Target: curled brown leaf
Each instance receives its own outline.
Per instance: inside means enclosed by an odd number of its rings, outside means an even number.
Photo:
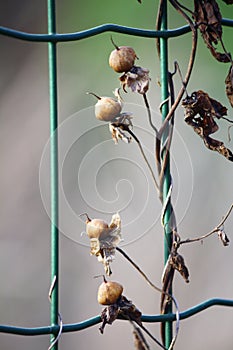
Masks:
[[[99,329],[102,334],[107,323],[108,324],[112,324],[119,315],[120,317],[131,321],[135,321],[138,325],[142,325],[141,318],[142,313],[137,309],[135,305],[124,296],[122,295],[117,301],[116,303],[106,306],[102,311],[101,316],[102,324],[100,328]]]
[[[232,107],[233,107],[233,66],[231,66],[227,75],[226,80],[225,78],[226,92],[227,96]]]
[[[233,4],[233,0],[223,0],[225,3],[229,5],[229,4]]]
[[[193,17],[202,35],[204,41],[214,57],[221,62],[230,62],[231,58],[230,53],[221,53],[217,51],[214,45],[217,45],[219,41],[222,45],[222,28],[221,24],[222,18],[218,4],[215,0],[194,0],[194,13]]]
[[[187,96],[182,102],[182,105],[185,109],[185,121],[188,125],[192,126],[194,130],[203,140],[206,147],[211,150],[219,152],[221,154],[229,160],[233,162],[233,155],[231,151],[226,147],[222,141],[219,141],[212,138],[208,135],[215,133],[219,128],[214,118],[220,119],[227,115],[227,108],[225,107],[219,102],[212,98],[210,98],[208,94],[201,90],[199,90],[192,93],[191,96]]]
[[[173,268],[179,272],[184,279],[186,283],[189,283],[189,272],[187,267],[185,264],[184,258],[179,254],[175,251],[170,254],[169,263]]]

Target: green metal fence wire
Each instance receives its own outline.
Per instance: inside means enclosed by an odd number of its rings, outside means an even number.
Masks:
[[[58,226],[59,219],[58,215],[59,211],[58,184],[58,142],[56,130],[58,125],[58,118],[57,77],[57,65],[56,50],[57,44],[61,42],[76,41],[91,37],[106,32],[116,32],[139,37],[156,38],[160,38],[161,54],[161,98],[164,102],[168,96],[168,48],[167,43],[169,38],[177,37],[185,34],[190,31],[190,26],[185,26],[174,29],[167,29],[167,1],[164,1],[164,8],[162,22],[160,31],[135,28],[113,24],[105,24],[82,31],[63,34],[56,33],[56,12],[55,10],[56,0],[47,0],[48,16],[48,34],[35,34],[14,30],[10,28],[0,27],[0,34],[25,41],[40,42],[48,43],[49,82],[50,106],[50,135],[51,139],[50,154],[51,158],[50,162],[51,190],[51,283],[53,283],[53,288],[51,292],[51,322],[50,326],[31,328],[6,325],[0,325],[0,333],[14,334],[26,336],[33,336],[51,334],[51,344],[60,330],[58,315],[59,311],[59,234]],[[142,315],[142,322],[154,323],[157,322],[166,322],[165,337],[166,347],[169,347],[172,339],[172,323],[177,319],[171,307],[166,314],[160,315]],[[221,299],[209,299],[189,309],[180,313],[180,320],[188,318],[213,306],[220,306],[233,307],[233,300]],[[80,331],[97,324],[101,322],[100,316],[96,316],[75,324],[64,324],[62,328],[63,333]],[[166,239],[164,239],[164,255],[165,263],[168,257],[171,241],[166,223],[170,221],[171,209],[168,203],[164,217],[164,223]],[[168,165],[166,172],[163,190],[163,199],[166,200],[170,185],[170,170]],[[162,107],[162,119],[165,119],[168,112],[168,104],[164,103]],[[225,26],[233,27],[233,20],[227,19],[222,19],[222,24]],[[52,346],[52,349],[58,349],[58,342]]]

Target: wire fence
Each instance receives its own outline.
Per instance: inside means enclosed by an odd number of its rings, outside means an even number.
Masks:
[[[65,333],[81,331],[101,322],[101,316],[95,316],[78,323],[72,324],[62,324],[59,315],[59,219],[58,177],[58,137],[56,131],[58,124],[58,105],[57,82],[57,44],[64,42],[77,41],[95,36],[105,32],[120,33],[145,38],[159,38],[160,42],[161,58],[161,102],[167,101],[168,95],[168,39],[181,36],[191,31],[191,29],[189,25],[174,29],[167,29],[167,20],[166,1],[164,1],[164,5],[162,21],[160,30],[148,30],[123,26],[114,24],[105,24],[92,28],[78,32],[63,34],[56,33],[56,15],[55,0],[48,0],[48,34],[35,34],[27,33],[16,30],[10,28],[0,27],[0,34],[19,40],[37,42],[43,42],[48,44],[49,83],[50,105],[50,138],[51,194],[51,290],[50,294],[51,302],[51,325],[47,326],[31,328],[6,325],[0,325],[0,332],[4,333],[31,336],[51,334],[51,349],[58,349],[59,341],[54,342],[59,332]],[[141,322],[155,323],[166,322],[165,345],[168,349],[172,339],[172,326],[174,321],[176,321],[176,315],[170,307],[165,314],[153,315],[142,315]],[[217,305],[231,307],[233,306],[233,300],[215,298],[209,299],[185,311],[179,313],[179,319],[183,320],[201,312],[204,310]],[[169,239],[170,229],[166,233],[171,214],[171,208],[167,203],[163,217],[165,230],[165,237],[164,241],[165,249],[164,253],[165,257],[165,264],[168,259],[170,252],[172,243]],[[163,202],[166,202],[171,184],[170,179],[169,159],[165,174],[165,180],[163,186]],[[162,107],[162,120],[165,120],[169,111],[168,104],[164,103]],[[227,19],[222,19],[222,25],[226,26],[233,27],[233,20]]]

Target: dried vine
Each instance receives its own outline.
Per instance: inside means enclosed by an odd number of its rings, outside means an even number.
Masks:
[[[150,104],[147,95],[151,80],[148,69],[135,65],[136,54],[133,48],[126,46],[117,46],[111,37],[115,50],[110,54],[109,63],[115,72],[123,74],[118,78],[124,92],[130,91],[142,95],[150,126],[154,132],[155,144],[155,163],[157,167],[157,178],[146,156],[138,136],[132,131],[133,123],[133,117],[130,112],[122,112],[123,101],[119,94],[119,88],[115,90],[115,98],[107,97],[101,97],[92,93],[99,100],[95,106],[95,114],[96,118],[109,124],[109,129],[116,144],[121,140],[127,143],[136,141],[151,176],[162,205],[161,216],[161,222],[164,229],[164,216],[169,202],[170,208],[170,219],[168,224],[172,235],[172,244],[169,251],[170,255],[164,268],[162,279],[162,287],[157,287],[127,253],[119,247],[121,240],[121,219],[119,213],[113,215],[110,224],[100,219],[90,219],[86,213],[86,232],[90,240],[91,254],[97,257],[99,261],[103,263],[106,275],[110,276],[112,272],[110,265],[117,251],[135,268],[152,288],[161,294],[160,310],[162,314],[167,313],[168,307],[172,301],[176,308],[176,331],[168,350],[173,349],[179,330],[179,308],[175,297],[170,292],[175,272],[178,271],[187,283],[189,282],[189,271],[184,259],[178,252],[181,245],[204,240],[216,233],[225,247],[229,244],[229,239],[224,230],[224,224],[233,210],[233,204],[218,225],[211,231],[198,237],[183,239],[177,227],[175,213],[172,204],[172,177],[170,173],[171,183],[166,199],[163,198],[163,185],[169,163],[176,109],[181,104],[185,109],[185,120],[203,140],[205,145],[211,150],[217,151],[233,162],[233,154],[223,143],[208,136],[218,130],[218,126],[214,119],[221,119],[232,122],[227,116],[227,108],[199,88],[189,96],[187,90],[195,60],[199,30],[204,41],[214,58],[223,63],[231,64],[225,83],[227,96],[232,107],[233,105],[233,67],[231,55],[226,49],[222,39],[221,14],[216,0],[209,1],[194,0],[194,10],[188,8],[176,0],[169,0],[171,7],[181,15],[189,26],[192,34],[192,41],[189,59],[185,74],[183,78],[178,64],[175,60],[175,67],[174,72],[168,72],[168,83],[169,97],[164,103],[169,103],[169,110],[160,128],[157,127],[152,117]],[[161,325],[162,344],[141,323],[141,312],[122,293],[124,288],[116,282],[109,282],[105,280],[103,288],[105,292],[101,297],[101,304],[106,305],[102,312],[101,317],[103,322],[100,328],[102,334],[106,324],[112,324],[117,317],[126,319],[133,325],[136,349],[149,349],[149,345],[142,334],[141,329],[159,346],[166,350],[164,324]],[[156,22],[156,29],[161,30],[164,0],[160,0]],[[176,96],[172,77],[178,72],[181,78],[181,86]],[[160,59],[160,42],[156,38],[157,55]],[[217,43],[221,44],[224,53],[218,52],[215,47]],[[186,97],[182,100],[185,93]]]

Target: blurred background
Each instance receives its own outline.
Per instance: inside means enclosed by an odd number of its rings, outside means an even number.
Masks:
[[[92,277],[103,273],[103,268],[89,253],[87,237],[81,233],[85,231],[85,224],[78,215],[87,211],[89,216],[102,218],[109,222],[113,213],[119,211],[122,218],[123,248],[159,287],[163,268],[163,233],[160,222],[161,205],[157,199],[149,173],[135,143],[114,145],[106,125],[95,120],[93,106],[96,102],[94,97],[85,94],[89,90],[101,95],[112,96],[112,92],[119,84],[117,75],[108,67],[108,56],[113,48],[110,39],[111,33],[105,33],[85,40],[58,45],[58,80],[61,163],[60,168],[61,181],[60,290],[60,309],[64,323],[75,323],[101,313],[101,309],[96,300],[98,285],[102,282]],[[48,160],[49,112],[47,43],[32,43],[1,36],[0,41],[1,54],[0,107],[1,126],[0,131],[1,172],[0,265],[1,286],[0,291],[0,323],[18,326],[33,327],[48,325],[50,316],[48,293],[50,282],[50,237]],[[184,110],[179,108],[176,114],[171,166],[174,188],[173,198],[180,234],[184,238],[191,238],[207,233],[217,225],[232,203],[232,163],[216,153],[209,151],[203,144],[201,139],[183,122]],[[183,246],[180,252],[184,257],[190,272],[190,282],[188,286],[177,274],[174,283],[174,293],[182,311],[209,298],[232,298],[233,286],[231,266],[233,262],[232,244],[224,248],[215,235],[201,243]],[[158,1],[145,1],[140,5],[136,0],[111,2],[59,0],[57,4],[57,32],[62,33],[80,31],[106,22],[154,30]],[[182,322],[176,349],[232,349],[233,336],[232,332],[233,312],[232,308],[214,307]],[[233,116],[232,109],[225,94],[225,78],[230,66],[216,62],[203,42],[199,40],[197,56],[188,92],[202,89],[229,109],[229,119]],[[117,321],[111,327],[107,325],[104,336],[99,334],[98,325],[80,332],[61,335],[60,349],[104,349],[133,348],[132,328],[127,322]],[[0,3],[0,24],[4,26],[31,33],[47,33],[47,17],[46,1],[10,1]],[[159,314],[159,297],[121,256],[117,255],[112,267],[114,279],[124,285],[124,294],[135,303],[144,314]],[[139,58],[138,64],[150,70],[151,83],[148,95],[156,125],[160,125],[159,105],[160,101],[159,66],[154,39],[137,38],[115,33],[113,37],[117,44],[133,46]],[[153,166],[153,139],[141,96],[129,93],[123,95],[125,103],[124,111],[133,112],[134,132],[139,136]],[[0,334],[1,350],[16,349],[48,349],[50,336],[26,337]],[[191,33],[169,41],[169,68],[173,71],[173,62],[177,59],[184,75],[191,45]],[[221,119],[216,138],[223,140],[227,147],[233,149],[227,133],[228,123]],[[169,6],[169,28],[185,25],[184,20]],[[232,29],[224,27],[223,39],[228,51],[233,52]],[[223,17],[233,18],[233,7],[219,1]],[[233,239],[233,215],[225,223],[225,229],[230,239]],[[158,324],[147,326],[158,338],[160,333]],[[175,77],[176,91],[181,86],[180,79]],[[186,6],[190,6],[190,1],[182,1]]]

